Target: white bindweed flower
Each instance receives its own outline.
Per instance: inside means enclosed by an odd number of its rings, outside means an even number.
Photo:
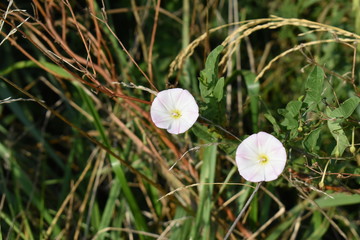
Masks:
[[[175,88],[162,91],[158,93],[151,106],[150,112],[152,120],[156,126],[163,129],[167,129],[168,133],[177,134],[183,133],[189,129],[196,121],[199,115],[199,108],[193,96],[186,90],[179,88]]]
[[[285,149],[282,143],[278,139],[271,135],[267,133],[263,132],[259,132],[250,136],[241,142],[237,149],[236,154],[236,161],[240,175],[248,181],[255,182],[267,181],[271,181],[277,179],[284,169],[287,157]]]

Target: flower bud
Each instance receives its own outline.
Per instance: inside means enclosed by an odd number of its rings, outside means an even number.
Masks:
[[[354,153],[355,155],[356,149],[354,145],[351,145],[350,150],[350,151],[353,155]]]

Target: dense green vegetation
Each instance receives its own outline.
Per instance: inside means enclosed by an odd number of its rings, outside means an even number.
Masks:
[[[235,162],[235,151],[240,142],[251,134],[261,131],[267,132],[278,138],[286,148],[288,159],[284,171],[276,181],[263,183],[229,239],[360,239],[360,152],[360,107],[359,44],[360,40],[360,1],[281,0],[263,1],[152,1],[148,0],[112,1],[75,1],[7,0],[0,3],[0,239],[222,239],[251,194],[256,184],[244,180],[239,174]],[[172,135],[152,123],[149,110],[157,91],[176,87],[187,89],[195,98],[200,108],[200,116],[194,126],[184,134]]]

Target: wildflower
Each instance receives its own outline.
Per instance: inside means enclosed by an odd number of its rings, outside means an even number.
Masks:
[[[151,106],[150,112],[152,120],[156,126],[163,129],[167,129],[168,133],[177,134],[183,133],[189,129],[196,121],[199,115],[199,108],[193,96],[186,90],[179,88],[175,88],[162,91],[158,93]]]
[[[236,161],[240,175],[247,180],[252,182],[271,181],[276,179],[281,173],[285,167],[286,159],[287,158],[285,149],[282,144],[278,139],[271,135],[267,133],[263,132],[259,132],[250,136],[244,140],[242,142],[238,147],[236,153]]]

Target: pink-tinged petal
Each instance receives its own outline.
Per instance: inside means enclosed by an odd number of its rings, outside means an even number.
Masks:
[[[246,168],[252,165],[257,165],[258,163],[258,159],[259,155],[251,149],[247,148],[244,148],[239,146],[236,152],[236,160],[238,168],[241,169]],[[243,144],[242,146],[244,146]]]
[[[279,145],[279,143],[282,147],[282,143],[276,138],[270,134],[263,132],[259,132],[257,135],[257,142],[258,148],[260,152],[267,152],[272,149],[275,145]]]
[[[167,129],[173,120],[169,114],[160,111],[152,110],[151,112],[151,116],[152,120],[156,126],[163,129]]]
[[[155,107],[155,108],[159,109],[163,109],[164,111],[168,111],[168,113],[172,109],[174,104],[173,103],[172,99],[171,94],[168,89],[163,91],[159,92],[153,102],[151,108]]]
[[[255,182],[259,182],[264,181],[264,171],[263,166],[259,165],[253,165],[253,166],[242,170],[241,172],[240,170],[240,175],[245,179],[248,181]]]
[[[172,121],[168,128],[167,129],[168,132],[172,134],[179,134],[185,132],[188,128],[185,127],[183,123],[182,123],[180,119],[178,119],[173,121]]]
[[[282,144],[281,146],[275,146],[270,149],[267,151],[267,155],[271,158],[277,159],[281,159],[285,162],[287,157],[286,154],[285,148],[284,148]]]
[[[179,109],[178,105],[179,101],[180,98],[184,91],[184,89],[178,88],[172,88],[174,89],[163,90],[166,91],[170,99],[169,102],[171,102],[171,108],[174,109]]]
[[[247,151],[252,151],[256,156],[260,153],[259,152],[257,145],[257,136],[255,133],[244,140],[242,142],[239,146],[237,150],[237,154],[238,152],[240,153],[244,151],[245,151],[245,154],[247,154]]]
[[[177,103],[176,107],[178,108],[182,111],[189,111],[198,112],[198,105],[197,105],[194,97],[186,90],[182,90],[181,94],[178,96]]]
[[[238,147],[236,153],[236,161],[239,171],[240,175],[249,181],[255,182],[266,181],[271,181],[276,179],[280,175],[284,168],[286,163],[286,158],[287,158],[285,149],[282,144],[278,139],[271,135],[267,133],[263,132],[259,132],[258,134],[254,134],[245,139]],[[261,159],[265,157],[267,160],[267,162],[262,162]]]
[[[285,166],[285,161],[272,161],[275,159],[271,159],[271,162],[266,166],[265,171],[265,181],[271,181],[277,179],[280,174],[281,174]]]

